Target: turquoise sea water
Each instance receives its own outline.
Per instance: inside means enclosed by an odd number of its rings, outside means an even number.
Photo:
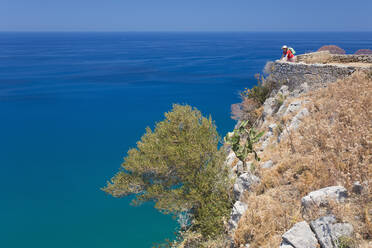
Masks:
[[[221,136],[234,127],[234,121],[229,118],[230,105],[239,101],[238,91],[255,83],[254,74],[261,71],[266,62],[281,57],[280,47],[284,44],[293,46],[298,53],[315,50],[325,44],[337,44],[350,53],[362,48],[372,48],[372,33],[0,33],[0,187],[1,191],[0,212],[0,247],[9,248],[96,248],[135,248],[150,247],[153,242],[160,242],[173,234],[177,225],[170,216],[161,215],[149,204],[139,207],[129,207],[129,199],[115,199],[104,194],[100,189],[118,169],[126,152],[143,134],[145,127],[163,119],[163,113],[171,108],[171,103],[185,103],[195,106],[206,115],[212,114]]]

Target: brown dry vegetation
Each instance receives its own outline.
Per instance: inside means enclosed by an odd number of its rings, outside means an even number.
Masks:
[[[263,157],[272,159],[276,164],[272,169],[258,169],[262,181],[253,192],[244,198],[250,207],[242,218],[236,231],[234,239],[237,246],[247,243],[251,243],[251,247],[278,247],[281,235],[295,223],[304,219],[309,221],[319,216],[301,214],[300,202],[302,197],[310,192],[327,186],[340,185],[344,186],[351,192],[352,185],[355,181],[366,182],[362,195],[352,194],[346,204],[328,206],[328,211],[332,211],[340,220],[350,222],[354,227],[356,235],[354,239],[360,245],[364,242],[372,240],[372,200],[371,196],[372,170],[372,76],[358,72],[346,79],[330,85],[326,88],[311,92],[306,96],[310,101],[307,107],[311,113],[303,122],[302,126],[296,131],[291,133],[291,137],[286,139],[276,146],[264,150]]]
[[[324,64],[330,62],[332,57],[331,53],[328,51],[324,51],[322,52],[313,53],[310,55],[304,56],[303,61],[304,62],[310,64],[319,63]]]
[[[358,55],[372,55],[372,50],[370,49],[360,49],[356,51],[355,54]]]
[[[247,97],[243,97],[241,103],[231,105],[231,111],[232,115],[231,118],[235,120],[248,120],[251,125],[254,123],[261,114],[260,103],[259,103],[253,99]]]
[[[345,50],[335,45],[327,45],[323,46],[317,50],[318,52],[323,51],[328,51],[332,54],[346,54]]]

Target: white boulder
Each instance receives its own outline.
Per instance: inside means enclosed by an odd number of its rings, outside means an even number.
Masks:
[[[248,208],[248,206],[247,204],[240,201],[236,201],[234,205],[230,216],[229,224],[230,230],[232,230],[236,228],[238,224],[240,219],[245,212]]]
[[[310,192],[309,194],[302,198],[301,202],[302,206],[306,209],[310,208],[314,206],[319,207],[327,206],[328,205],[330,201],[334,201],[338,203],[343,203],[348,196],[347,190],[344,187],[340,186],[330,186],[332,187],[328,187],[320,189],[316,191]]]
[[[260,179],[256,176],[252,174],[247,172],[239,176],[236,181],[233,187],[234,195],[236,200],[239,200],[244,191],[248,191],[250,190],[252,185],[260,182]]]
[[[306,221],[301,222],[295,224],[295,225],[282,236],[283,242],[284,244],[293,246],[295,248],[316,248],[318,244],[318,242],[315,236],[310,227]]]
[[[353,226],[348,223],[337,223],[335,216],[331,215],[327,215],[329,216],[324,216],[316,220],[311,222],[310,225],[316,236],[322,248],[338,248],[338,241],[340,237],[351,237],[353,230]]]

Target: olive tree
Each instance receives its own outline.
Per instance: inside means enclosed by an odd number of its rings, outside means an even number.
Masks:
[[[216,127],[212,119],[203,117],[199,111],[187,105],[173,105],[172,111],[165,113],[165,119],[157,124],[153,130],[147,128],[145,133],[137,144],[137,148],[130,149],[119,171],[107,184],[102,190],[115,197],[135,196],[133,203],[138,204],[148,201],[154,202],[157,209],[164,213],[177,215],[182,213],[186,213],[191,216],[189,228],[200,232],[207,236],[213,236],[221,231],[223,219],[228,215],[231,204],[229,195],[230,185],[227,169],[224,165],[224,154],[218,147],[220,138],[217,132]]]

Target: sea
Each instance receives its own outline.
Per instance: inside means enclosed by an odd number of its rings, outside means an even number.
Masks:
[[[254,75],[262,72],[266,62],[280,58],[282,45],[292,46],[298,53],[315,51],[323,45],[336,44],[350,53],[362,48],[372,48],[372,33],[362,33],[312,32],[308,33],[266,32],[191,32],[187,33],[177,32],[84,33],[54,32],[37,33],[29,32],[1,32],[0,37],[0,248],[146,248],[173,237],[178,223],[170,216],[161,214],[153,208],[153,202],[136,207],[130,205],[131,197],[118,199],[105,194],[101,189],[118,170],[128,149],[134,147],[148,126],[153,128],[155,123],[164,119],[164,112],[169,111],[174,103],[193,105],[206,116],[213,116],[221,137],[234,128],[235,121],[230,118],[230,105],[240,101],[239,91],[256,83]]]

